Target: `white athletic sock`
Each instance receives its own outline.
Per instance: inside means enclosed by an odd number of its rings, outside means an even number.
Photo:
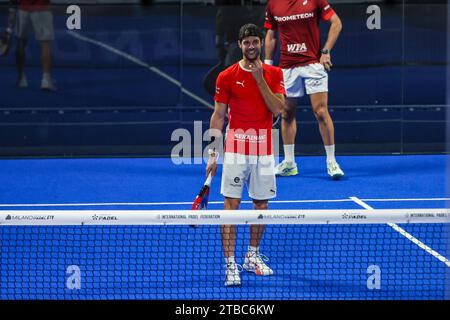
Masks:
[[[335,145],[330,145],[328,146],[324,146],[325,148],[327,158],[327,162],[331,162],[336,161],[335,156]]]
[[[42,78],[48,80],[52,79],[51,78],[50,73],[43,73]]]
[[[283,146],[284,150],[285,157],[285,161],[290,163],[294,163],[295,161],[295,144],[291,144],[289,145],[285,145]]]
[[[225,258],[226,264],[230,264],[231,263],[235,264],[236,263],[235,261],[235,257],[233,256],[229,256],[231,257]]]
[[[254,253],[252,252],[257,253],[259,251],[259,247],[249,246],[248,247],[248,251]]]

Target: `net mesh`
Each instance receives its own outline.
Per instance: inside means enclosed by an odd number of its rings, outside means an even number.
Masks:
[[[241,287],[225,287],[225,263],[218,223],[200,225],[194,228],[178,220],[166,225],[128,225],[122,218],[119,226],[113,221],[95,221],[96,225],[45,225],[48,221],[40,221],[38,226],[30,219],[12,215],[9,222],[29,225],[0,225],[0,299],[223,299],[244,300],[337,299],[446,299],[450,295],[448,254],[449,234],[448,223],[440,222],[399,224],[342,222],[327,224],[327,220],[306,224],[298,223],[268,224],[259,251],[269,258],[268,264],[275,273],[270,276],[260,276],[245,271],[241,273]],[[250,236],[248,220],[244,218],[238,223],[235,257],[238,264],[243,264]],[[343,219],[344,210],[335,214]]]

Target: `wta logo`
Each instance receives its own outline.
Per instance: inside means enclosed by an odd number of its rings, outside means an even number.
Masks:
[[[305,43],[298,43],[296,44],[288,44],[287,47],[288,52],[293,53],[302,53],[307,52],[307,48]]]

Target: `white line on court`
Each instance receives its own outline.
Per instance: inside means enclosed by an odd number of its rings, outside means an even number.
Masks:
[[[173,205],[192,205],[193,201],[188,202],[150,202],[128,203],[80,203],[42,204],[37,203],[35,204],[0,204],[0,207],[50,207],[79,206],[150,206]],[[352,200],[346,199],[338,199],[336,200],[278,200],[270,201],[270,203],[311,203],[334,202],[352,202]],[[209,201],[208,204],[223,204],[223,201]],[[241,201],[241,203],[252,203],[252,200],[244,200],[246,201]]]
[[[203,99],[194,93],[186,89],[182,85],[182,83],[177,80],[161,70],[155,67],[150,65],[143,61],[133,56],[104,43],[88,37],[80,35],[79,33],[72,31],[66,31],[69,35],[80,40],[94,44],[103,48],[134,63],[147,69],[153,72],[180,88],[183,93],[205,106],[213,110],[213,106],[207,101]]]
[[[406,201],[404,202],[411,201],[450,201],[450,198],[400,198],[396,199],[392,198],[393,199],[359,199],[363,201],[374,202],[399,202]]]
[[[400,227],[397,224],[393,223],[388,223],[389,226],[422,249],[436,258],[440,261],[444,263],[448,267],[450,267],[450,261],[439,253],[428,246]],[[364,201],[356,197],[350,197],[350,199],[362,207],[370,211],[375,209],[364,202]]]
[[[33,203],[35,204],[30,203],[22,204],[18,203],[12,204],[0,204],[0,207],[59,207],[82,206],[160,206],[183,205],[192,205],[192,201],[184,201],[182,202],[111,202],[89,203]],[[326,199],[304,200],[273,200],[269,203],[282,204],[305,203],[325,203],[348,202],[356,202],[352,197],[349,199]],[[450,201],[450,198],[411,198],[409,199],[357,199],[361,201],[387,202],[392,201]],[[209,201],[209,204],[223,204],[223,201]],[[245,200],[241,202],[247,204],[252,203],[252,200]]]

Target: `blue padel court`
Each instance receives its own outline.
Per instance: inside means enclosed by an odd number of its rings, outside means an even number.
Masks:
[[[188,225],[142,225],[16,226],[0,225],[0,299],[294,299],[448,299],[450,294],[449,229],[446,223],[309,225],[295,224],[268,225],[261,246],[261,252],[269,258],[268,263],[275,273],[271,276],[263,277],[245,271],[241,273],[242,283],[240,287],[224,287],[225,264],[222,251],[219,225],[204,225],[194,228]],[[81,158],[77,159],[45,159],[1,160],[0,175],[2,182],[0,189],[1,223],[16,211],[40,211],[50,215],[52,211],[69,210],[89,211],[94,217],[97,212],[107,210],[113,214],[115,210],[188,210],[204,180],[204,164],[175,165],[170,158]],[[444,155],[410,156],[343,156],[337,158],[346,174],[342,180],[332,181],[327,175],[324,157],[298,157],[299,175],[277,179],[278,197],[269,203],[269,209],[326,210],[367,209],[369,215],[371,209],[448,208],[448,165],[450,158]],[[237,225],[236,263],[243,263],[249,237],[248,226]],[[223,209],[223,199],[220,193],[220,170],[212,182],[208,209]],[[245,190],[241,209],[252,209],[251,201]]]

